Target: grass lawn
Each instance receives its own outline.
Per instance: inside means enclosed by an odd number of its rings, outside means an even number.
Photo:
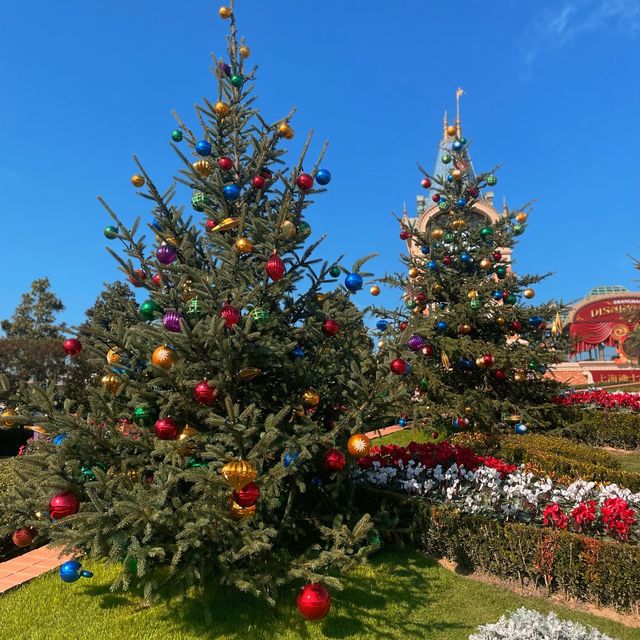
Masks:
[[[541,598],[522,597],[505,590],[453,574],[426,557],[414,552],[387,550],[374,557],[370,565],[362,567],[350,575],[342,592],[334,592],[332,610],[325,620],[315,623],[304,622],[296,613],[294,592],[282,592],[279,608],[273,609],[250,596],[222,589],[213,590],[200,600],[190,598],[146,609],[136,609],[137,600],[133,596],[110,593],[108,584],[116,569],[102,564],[86,563],[97,575],[92,579],[65,585],[54,572],[0,598],[0,637],[15,640],[189,640],[193,639],[244,640],[287,640],[296,638],[407,639],[466,640],[476,625],[497,620],[502,614],[523,605],[546,612],[552,609],[561,616],[592,625],[619,640],[640,639],[640,629],[630,629],[619,624],[556,606]]]
[[[607,448],[607,453],[608,453],[619,461],[623,470],[631,472],[640,473],[640,452],[636,451],[613,451]]]
[[[431,431],[407,428],[379,438],[372,439],[372,445],[376,446],[383,445],[394,444],[400,446],[405,446],[412,442],[434,442],[434,440],[431,436]]]

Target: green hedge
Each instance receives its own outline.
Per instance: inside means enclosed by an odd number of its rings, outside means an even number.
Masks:
[[[432,504],[421,498],[411,498],[388,492],[366,487],[360,490],[358,497],[364,507],[375,515],[380,529],[386,532],[387,540],[395,534],[404,537],[409,534],[415,546],[433,556],[453,560],[465,568],[481,570],[503,578],[517,580],[523,585],[543,587],[550,593],[558,592],[593,603],[625,610],[636,608],[640,605],[640,546],[617,543],[566,532],[517,523],[504,524],[484,517],[465,514],[446,506]]]
[[[562,437],[531,434],[524,436],[511,435],[505,436],[490,436],[474,433],[454,435],[452,441],[457,444],[468,447],[481,455],[491,455],[516,464],[527,463],[541,473],[550,473],[563,478],[569,482],[577,478],[605,483],[615,483],[635,491],[640,491],[640,474],[620,469],[620,462],[609,453]]]
[[[576,422],[565,426],[562,430],[562,434],[566,437],[595,446],[609,446],[622,449],[640,449],[640,414],[617,411],[584,411]]]

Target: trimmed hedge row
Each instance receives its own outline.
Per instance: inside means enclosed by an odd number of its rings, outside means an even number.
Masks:
[[[453,443],[470,448],[480,455],[491,455],[516,464],[524,463],[531,466],[539,473],[546,473],[565,478],[569,483],[577,478],[605,483],[615,483],[635,491],[640,491],[640,474],[621,470],[619,461],[605,451],[595,449],[590,446],[574,442],[565,438],[544,435],[508,436],[489,436],[477,433],[456,434],[452,439]]]
[[[15,476],[13,468],[13,458],[0,458],[0,503],[2,494],[7,491],[10,486],[15,482]],[[10,535],[4,538],[0,536],[0,562],[8,559],[22,552],[12,543]]]
[[[362,487],[357,495],[362,507],[372,513],[382,531],[392,538],[395,532],[410,533],[416,546],[430,555],[455,561],[465,568],[481,570],[503,578],[517,580],[524,586],[528,585],[546,588],[550,593],[558,592],[590,602],[623,610],[637,609],[640,604],[640,547],[597,539],[564,531],[516,523],[503,523],[480,516],[468,515],[446,506],[432,504],[421,498],[412,498],[368,487]]]
[[[595,446],[609,446],[622,449],[640,449],[640,414],[620,411],[584,411],[578,421],[564,426],[561,433],[566,437]]]

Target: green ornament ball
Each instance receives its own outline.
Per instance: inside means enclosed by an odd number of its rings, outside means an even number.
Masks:
[[[448,164],[451,162],[452,158],[450,154],[446,153],[444,153],[441,158],[441,159],[444,164]]]
[[[473,310],[478,309],[482,307],[482,301],[477,298],[475,298],[470,301],[470,306]]]
[[[105,237],[110,240],[114,239],[118,237],[118,231],[116,227],[112,225],[109,225],[104,228],[103,232]]]
[[[135,407],[133,414],[133,419],[136,424],[142,427],[151,427],[154,422],[154,414],[149,407],[145,406]]]
[[[406,300],[406,304],[405,302],[407,308],[412,309],[416,306],[416,301],[411,298],[410,298]]]
[[[204,467],[208,466],[208,463],[200,460],[194,457],[191,457],[188,461],[187,466],[190,468],[197,468]]]
[[[182,141],[183,137],[184,137],[183,134],[182,130],[178,129],[176,129],[171,133],[171,137],[173,141],[178,142]]]
[[[495,271],[496,274],[499,279],[503,279],[506,277],[507,273],[507,267],[504,265],[500,265],[496,266]]]
[[[85,465],[80,468],[80,470],[86,480],[90,481],[94,481],[96,478],[94,470],[95,468],[99,468],[104,471],[106,468],[106,464],[99,462],[97,462],[90,465]]]
[[[506,299],[504,299],[504,304],[509,305],[515,305],[517,301],[517,300],[516,296],[512,293],[508,295]]]
[[[264,309],[260,308],[256,308],[251,311],[251,316],[256,323],[261,324],[266,324],[269,320],[269,312]]]
[[[235,74],[231,76],[230,81],[233,86],[237,88],[239,88],[243,85],[244,81],[244,77],[239,74]]]
[[[492,175],[487,176],[486,181],[487,185],[490,186],[495,186],[497,183],[497,179],[495,175],[491,174]]]
[[[513,231],[514,235],[521,235],[524,231],[524,226],[521,224],[515,224],[513,227]]]
[[[156,313],[160,311],[158,306],[153,300],[149,299],[141,304],[139,308],[139,313],[142,319],[147,321],[153,320]]]
[[[333,266],[332,266],[329,272],[330,276],[334,278],[336,278],[340,276],[341,272],[341,270],[339,266],[335,265]]]
[[[531,360],[528,364],[528,369],[533,371],[537,370],[539,365],[538,364],[535,360]]]
[[[200,212],[204,212],[204,207],[210,204],[208,196],[200,191],[194,191],[191,199],[191,203],[194,210]]]
[[[428,382],[425,378],[421,378],[419,382],[419,388],[424,391],[428,389]]]
[[[483,239],[485,239],[489,238],[493,235],[494,231],[493,231],[492,227],[486,226],[480,230],[480,234]]]
[[[450,204],[447,200],[443,199],[441,199],[438,204],[438,206],[441,211],[445,211],[449,210],[450,206]]]
[[[443,238],[446,243],[451,243],[454,241],[454,237],[453,233],[449,232],[445,232]]]
[[[188,304],[187,311],[188,314],[196,316],[200,316],[204,314],[204,309],[202,304],[197,297],[190,300]]]
[[[297,232],[301,237],[306,238],[310,236],[312,231],[310,225],[306,222],[301,222],[297,227]]]

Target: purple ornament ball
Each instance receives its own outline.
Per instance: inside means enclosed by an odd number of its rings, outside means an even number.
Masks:
[[[177,257],[177,252],[171,245],[163,244],[159,247],[158,247],[156,255],[159,262],[164,265],[168,265],[174,262]]]
[[[407,343],[407,347],[412,351],[420,351],[424,347],[425,343],[424,339],[420,335],[414,334],[408,339]]]
[[[227,76],[231,76],[231,68],[227,63],[221,62],[219,65],[220,70]]]
[[[181,329],[180,324],[181,317],[179,313],[175,311],[169,311],[164,315],[162,320],[164,328],[172,332],[180,332]]]

